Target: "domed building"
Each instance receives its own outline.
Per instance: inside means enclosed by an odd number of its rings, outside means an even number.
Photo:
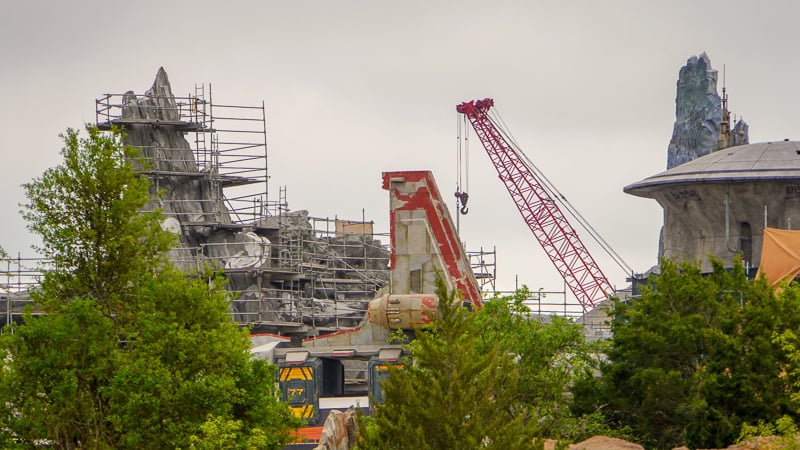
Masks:
[[[749,126],[742,120],[732,121],[725,85],[721,97],[717,94],[717,71],[712,68],[707,54],[697,56],[691,56],[680,70],[676,92],[676,119],[667,154],[667,170],[624,187],[624,193],[657,200],[664,210],[664,221],[659,244],[659,258],[699,263],[703,271],[711,271],[710,256],[722,260],[727,267],[732,267],[735,258],[741,258],[751,277],[760,268],[771,267],[767,276],[774,283],[800,273],[800,232],[787,230],[800,230],[800,142],[786,140],[749,144]],[[766,262],[762,262],[762,252],[766,253]]]
[[[787,140],[744,145],[725,148],[689,161],[625,187],[624,193],[657,200],[664,210],[664,222],[659,248],[659,256],[676,261],[699,261],[704,271],[710,270],[709,255],[719,258],[729,267],[735,258],[740,256],[753,275],[761,260],[761,253],[765,228],[800,229],[800,142]]]

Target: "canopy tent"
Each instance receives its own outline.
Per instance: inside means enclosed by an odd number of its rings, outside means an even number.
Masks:
[[[771,285],[776,285],[785,280],[790,281],[800,273],[800,231],[796,230],[786,230],[771,228],[764,228],[763,243],[761,255],[761,260],[758,271],[758,276],[764,274]]]

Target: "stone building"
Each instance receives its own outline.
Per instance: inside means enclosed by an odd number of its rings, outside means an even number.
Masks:
[[[721,259],[729,267],[735,258],[741,257],[754,274],[761,259],[763,228],[800,229],[800,141],[783,141],[752,144],[725,148],[690,161],[625,187],[625,193],[657,200],[664,210],[664,222],[658,256],[678,261],[685,260],[701,262],[703,270],[710,270],[709,255]]]

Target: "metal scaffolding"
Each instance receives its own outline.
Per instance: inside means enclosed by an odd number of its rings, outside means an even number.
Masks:
[[[126,134],[126,143],[142,150],[133,167],[151,181],[153,198],[144,210],[160,209],[167,220],[165,226],[180,234],[180,246],[170,251],[169,256],[177,267],[190,272],[210,267],[221,271],[228,280],[227,288],[231,295],[231,316],[234,321],[264,331],[310,333],[330,331],[357,326],[365,317],[368,304],[389,282],[389,235],[374,232],[372,223],[363,216],[358,220],[310,217],[304,211],[289,211],[285,186],[280,188],[276,199],[270,199],[265,107],[218,104],[212,101],[210,86],[196,85],[193,93],[183,97],[173,96],[169,87],[162,91],[155,86],[145,94],[105,94],[96,100],[96,123],[100,130],[122,129]],[[5,300],[5,323],[18,320],[24,306],[31,302],[28,291],[37,284],[46,261],[18,258],[0,258],[4,282],[0,287],[0,299]],[[483,287],[490,286],[494,291],[494,251],[486,251],[470,252],[471,261]]]
[[[265,107],[218,104],[213,102],[210,86],[196,85],[194,93],[184,97],[162,96],[154,89],[143,95],[125,94],[107,94],[96,100],[96,118],[99,129],[108,130],[115,126],[128,130],[144,126],[170,130],[185,136],[190,153],[182,141],[173,147],[158,143],[136,142],[131,145],[141,148],[145,161],[138,169],[152,181],[157,192],[170,183],[181,184],[179,179],[198,180],[205,190],[202,198],[168,198],[151,203],[150,208],[161,208],[165,215],[177,219],[183,234],[182,247],[171,252],[171,257],[178,266],[188,270],[209,265],[224,270],[233,299],[230,314],[241,324],[284,323],[324,324],[335,328],[353,326],[365,315],[367,303],[388,280],[388,249],[372,231],[372,222],[302,217],[288,210],[285,188],[280,188],[278,200],[269,200]],[[251,233],[252,242],[228,239],[197,239],[198,230],[211,230],[228,229],[235,233]]]
[[[174,129],[184,134],[191,150],[189,155],[180,147],[140,145],[145,163],[141,169],[159,188],[161,180],[171,176],[208,179],[212,189],[207,198],[200,200],[208,203],[219,219],[218,223],[224,223],[223,216],[229,213],[232,224],[250,224],[268,215],[275,215],[279,206],[277,201],[270,201],[268,186],[269,173],[267,151],[265,105],[230,105],[213,103],[211,96],[211,86],[195,85],[195,92],[184,97],[174,96],[169,99],[151,101],[154,94],[106,94],[96,100],[96,124],[102,130],[110,130],[112,126],[122,128],[143,125]],[[139,114],[158,119],[135,117],[126,111],[135,104]],[[168,116],[173,120],[159,119]]]

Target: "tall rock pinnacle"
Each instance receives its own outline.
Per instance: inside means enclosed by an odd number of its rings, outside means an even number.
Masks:
[[[717,150],[720,137],[720,127],[723,117],[722,104],[721,99],[717,92],[717,71],[711,68],[710,61],[707,54],[703,53],[699,56],[692,56],[680,70],[677,86],[676,105],[676,119],[671,140],[668,149],[667,169],[671,168],[705,155]]]

